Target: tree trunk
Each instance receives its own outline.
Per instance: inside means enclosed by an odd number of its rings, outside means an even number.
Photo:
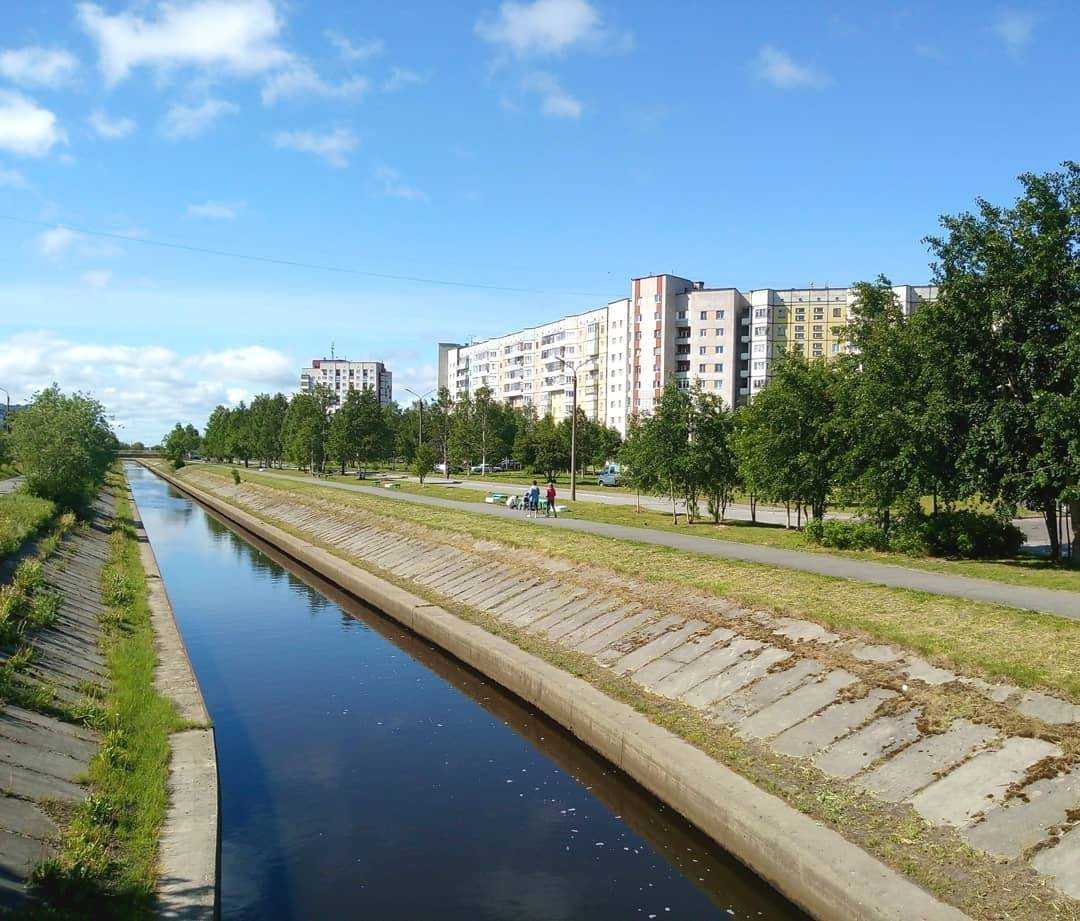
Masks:
[[[1044,520],[1047,526],[1050,545],[1050,558],[1056,562],[1060,561],[1061,555],[1058,513],[1058,506],[1056,501],[1051,499],[1044,502],[1043,510]]]
[[[671,494],[671,499],[673,519],[673,524],[677,525],[678,521],[677,509],[676,502],[676,497],[673,491]]]
[[[886,539],[888,538],[890,527],[890,508],[886,507],[884,510],[883,519],[883,529]]]
[[[796,522],[796,528],[801,530],[802,526],[803,510],[803,504],[800,500],[797,504],[796,513],[797,511]]]
[[[1070,555],[1071,562],[1075,565],[1080,556],[1080,516],[1080,499],[1075,500],[1070,500],[1067,505],[1072,535]]]
[[[791,529],[791,515],[790,502],[785,500],[786,521],[785,525],[785,529]]]
[[[752,491],[749,496],[750,510],[752,523],[756,524],[757,497]]]
[[[938,494],[936,484],[932,494],[932,515],[936,517],[938,513]]]

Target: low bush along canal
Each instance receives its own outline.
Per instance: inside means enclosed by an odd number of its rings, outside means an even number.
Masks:
[[[128,465],[128,475],[216,729],[221,794],[221,907],[226,918],[509,919],[803,917],[782,898],[653,797],[537,712],[460,663],[252,538],[244,538],[144,468]]]

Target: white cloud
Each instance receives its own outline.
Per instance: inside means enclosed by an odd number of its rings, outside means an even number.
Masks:
[[[191,422],[201,427],[212,408],[219,403],[232,405],[261,391],[295,391],[299,363],[281,352],[254,345],[184,355],[161,345],[134,346],[74,342],[48,331],[16,334],[0,342],[0,376],[11,391],[13,402],[22,402],[55,381],[64,389],[91,391],[115,418],[121,439],[155,442],[177,421]]]
[[[992,27],[993,31],[1004,44],[1010,54],[1018,54],[1034,39],[1034,29],[1038,18],[1033,12],[1014,8],[1003,8],[998,12]]]
[[[37,247],[40,253],[49,259],[58,259],[67,253],[76,242],[83,239],[83,235],[66,227],[58,226],[45,231],[36,238]]]
[[[30,187],[22,173],[17,170],[0,167],[0,188],[24,189]]]
[[[146,67],[165,73],[187,67],[210,71],[219,70],[246,75],[261,73],[286,65],[293,56],[277,42],[285,23],[277,4],[271,0],[199,0],[183,3],[158,1],[139,5],[132,10],[112,15],[93,3],[79,3],[77,16],[83,28],[97,45],[100,68],[109,86],[122,82],[135,68]]]
[[[383,165],[377,167],[373,172],[373,177],[383,195],[390,197],[408,200],[426,200],[427,196],[422,190],[403,182],[401,175],[397,170],[387,166]]]
[[[66,143],[66,134],[60,126],[54,113],[37,105],[33,100],[16,92],[0,90],[0,149],[16,155],[32,157],[43,157],[56,145]]]
[[[23,48],[0,51],[0,76],[20,85],[56,88],[67,84],[78,69],[78,60],[66,50],[34,46],[28,46]]]
[[[518,56],[557,54],[577,44],[602,42],[604,37],[599,12],[586,0],[535,0],[528,2],[506,1],[501,4],[495,17],[478,21],[474,28],[479,37]]]
[[[213,98],[208,98],[198,105],[187,105],[178,103],[171,106],[162,120],[161,132],[170,139],[194,138],[202,134],[221,118],[239,112],[239,107],[229,101]]]
[[[767,44],[759,49],[754,68],[757,78],[779,89],[823,89],[832,82],[828,76],[811,66],[797,63],[785,52]]]
[[[358,98],[370,89],[370,81],[363,76],[353,77],[339,83],[330,83],[321,78],[310,65],[304,62],[296,62],[295,64],[270,76],[262,88],[261,98],[264,105],[272,105],[282,99],[293,98],[310,95],[341,99]]]
[[[279,132],[274,139],[275,146],[282,149],[290,149],[315,155],[324,159],[332,166],[342,168],[348,165],[348,154],[355,150],[359,142],[351,130],[342,126],[328,132],[320,133],[308,131]]]
[[[541,101],[541,112],[547,116],[576,119],[581,117],[583,110],[583,104],[565,90],[554,75],[546,72],[536,71],[526,75],[522,83],[522,88],[527,92],[537,94]]]
[[[81,279],[86,286],[99,289],[104,288],[108,285],[112,277],[112,271],[107,269],[97,269],[85,271],[81,276]]]
[[[390,75],[381,86],[382,91],[386,93],[395,92],[408,86],[422,84],[427,81],[423,75],[411,70],[395,66],[391,68]]]
[[[208,201],[201,204],[188,204],[186,211],[188,217],[192,217],[219,220],[233,220],[244,206],[245,202],[224,202]]]
[[[132,134],[136,128],[136,122],[131,117],[122,117],[112,118],[103,109],[97,109],[89,116],[87,120],[91,127],[99,137],[111,140],[122,139]]]
[[[380,39],[363,39],[355,43],[341,33],[328,29],[325,33],[326,39],[336,48],[343,59],[352,62],[367,60],[382,54],[385,48],[384,42]]]

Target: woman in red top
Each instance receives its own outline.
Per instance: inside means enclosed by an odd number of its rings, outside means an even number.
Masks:
[[[547,503],[546,512],[546,516],[553,516],[557,518],[557,511],[555,507],[556,491],[553,483],[548,483],[545,495]]]

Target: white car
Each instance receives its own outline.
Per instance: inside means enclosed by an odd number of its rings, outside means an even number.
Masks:
[[[618,464],[608,464],[599,474],[597,479],[598,485],[611,487],[620,486],[620,468]]]
[[[470,472],[474,474],[490,474],[496,472],[495,466],[488,464],[480,464],[471,467]]]

